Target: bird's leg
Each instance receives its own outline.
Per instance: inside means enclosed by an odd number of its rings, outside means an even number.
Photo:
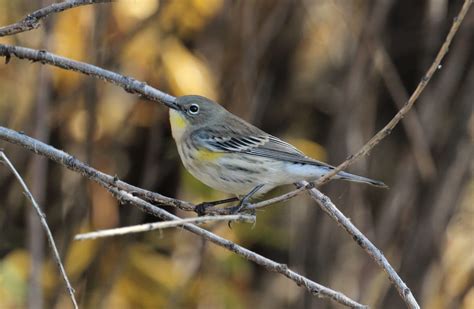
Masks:
[[[224,199],[215,201],[205,202],[199,204],[195,206],[195,212],[200,216],[204,215],[206,213],[206,209],[210,207],[214,206],[231,202],[237,201],[240,200],[236,197],[232,197],[230,198]]]
[[[238,213],[242,210],[245,209],[251,197],[265,185],[262,184],[260,185],[258,185],[255,187],[241,199],[240,200],[239,204],[236,206],[231,208],[231,213]]]

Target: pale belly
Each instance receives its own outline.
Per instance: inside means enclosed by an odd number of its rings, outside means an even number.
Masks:
[[[191,153],[179,146],[179,153],[186,169],[196,178],[213,189],[240,196],[245,195],[258,185],[264,185],[255,195],[261,195],[278,186],[294,183],[303,180],[314,180],[318,178],[327,171],[317,169],[313,166],[304,166],[283,161],[278,161],[273,159],[243,154],[236,154],[226,153],[218,157],[214,157],[209,160],[200,159],[196,161],[196,155]]]

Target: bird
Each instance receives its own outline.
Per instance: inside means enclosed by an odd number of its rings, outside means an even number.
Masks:
[[[289,184],[294,184],[304,180],[312,182],[332,171],[335,167],[309,157],[292,145],[260,129],[228,111],[221,105],[205,97],[196,95],[185,95],[163,101],[170,109],[169,114],[172,137],[175,141],[180,158],[187,171],[200,181],[213,189],[234,195],[241,201],[235,212],[242,211],[251,198],[259,197],[276,187]],[[378,187],[387,187],[383,182],[341,171],[336,174],[334,178],[349,181],[363,183]]]

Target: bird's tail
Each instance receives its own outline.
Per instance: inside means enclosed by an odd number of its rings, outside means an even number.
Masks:
[[[365,183],[374,186],[384,188],[388,188],[388,186],[382,182],[377,180],[375,180],[361,176],[356,175],[345,172],[342,171],[337,174],[337,178],[340,179],[354,182]]]

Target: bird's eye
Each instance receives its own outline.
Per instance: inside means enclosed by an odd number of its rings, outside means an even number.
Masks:
[[[194,115],[198,114],[199,110],[199,106],[196,104],[192,104],[189,108],[189,110],[188,110],[190,114]]]

